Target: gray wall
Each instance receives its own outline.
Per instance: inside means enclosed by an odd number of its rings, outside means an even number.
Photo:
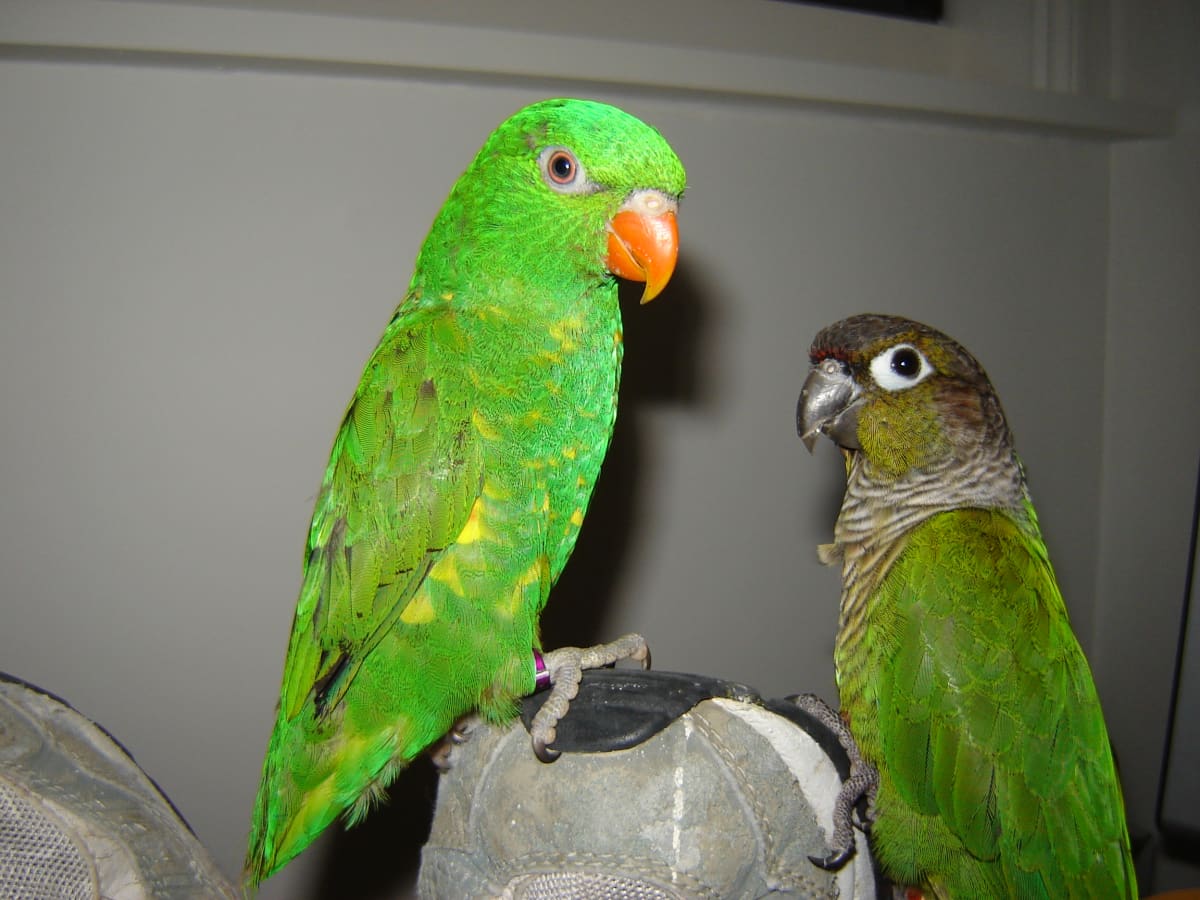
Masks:
[[[520,105],[551,94],[585,92],[579,85],[345,71],[327,72],[143,59],[64,62],[54,57],[0,60],[0,571],[5,572],[0,667],[62,695],[118,735],[173,799],[230,874],[236,873],[278,685],[313,496],[344,404],[408,277],[414,252],[447,189],[491,128]],[[1077,632],[1092,657],[1125,776],[1133,825],[1150,830],[1185,567],[1186,524],[1200,439],[1195,416],[1198,165],[1194,138],[1117,144],[1095,137],[825,107],[609,87],[585,90],[657,124],[686,162],[691,180],[681,213],[682,262],[670,289],[648,308],[626,303],[627,366],[617,438],[576,554],[546,614],[551,643],[586,642],[637,629],[650,639],[658,668],[709,673],[746,682],[773,696],[807,689],[832,697],[831,652],[836,616],[837,574],[817,564],[814,547],[829,537],[842,486],[841,462],[824,446],[810,459],[795,436],[793,413],[811,335],[829,321],[865,309],[910,314],[956,335],[985,363],[1008,409]],[[390,831],[428,807],[429,780],[413,775],[380,821],[344,838],[331,833],[269,885],[263,896],[314,896],[376,851],[411,857],[418,840]]]

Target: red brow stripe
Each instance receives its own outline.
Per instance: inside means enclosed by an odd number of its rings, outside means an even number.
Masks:
[[[818,349],[814,348],[810,353],[810,362],[815,365],[827,358],[832,358],[842,362],[849,362],[850,358],[850,352],[844,348],[838,347],[831,348],[822,348]]]

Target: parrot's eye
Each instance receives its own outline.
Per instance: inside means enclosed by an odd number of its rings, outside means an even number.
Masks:
[[[914,377],[919,373],[921,365],[921,358],[917,352],[910,348],[901,348],[892,354],[891,361],[891,370],[905,379]]]
[[[539,157],[539,166],[548,185],[553,189],[561,193],[579,193],[593,190],[592,186],[588,183],[584,169],[576,157],[570,150],[560,147],[550,147],[542,151]]]
[[[568,183],[574,179],[577,169],[575,161],[570,155],[561,151],[552,155],[547,166],[551,178],[555,183],[564,184]]]
[[[877,384],[886,390],[897,391],[910,387],[922,381],[934,372],[933,368],[919,350],[908,344],[900,344],[883,351],[870,362],[870,370]]]

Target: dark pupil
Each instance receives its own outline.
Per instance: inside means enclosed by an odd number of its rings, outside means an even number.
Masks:
[[[556,154],[551,161],[551,170],[554,177],[560,181],[567,181],[572,175],[574,167],[573,162],[570,157],[564,154]]]
[[[910,349],[902,349],[895,353],[890,366],[894,372],[904,377],[913,377],[918,374],[920,367],[919,357],[915,351]]]

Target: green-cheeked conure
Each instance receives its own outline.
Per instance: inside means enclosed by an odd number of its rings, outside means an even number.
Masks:
[[[553,757],[554,726],[576,689],[582,669],[626,656],[646,660],[645,643],[635,635],[589,651],[566,647],[541,657],[538,621],[550,591],[572,552],[613,430],[623,344],[616,276],[645,282],[644,303],[659,293],[670,279],[677,257],[677,207],[686,175],[676,154],[656,130],[616,107],[583,100],[554,98],[522,109],[495,130],[453,188],[419,251],[410,285],[368,362],[336,435],[312,517],[276,716],[251,821],[244,880],[250,890],[310,844],[336,817],[359,821],[400,770],[471,710],[497,722],[514,715],[515,701],[549,680],[554,689],[533,727],[533,746],[546,759]]]
[[[818,434],[828,436],[846,455],[847,485],[832,543],[821,548],[822,561],[842,568],[842,590],[834,662],[842,712],[865,760],[878,768],[880,779],[870,843],[883,870],[894,882],[928,898],[1130,898],[1137,892],[1120,787],[1099,701],[1087,661],[1073,634],[1000,401],[980,364],[957,342],[930,327],[891,315],[858,315],[821,329],[814,340],[797,414],[799,433],[811,451]]]

